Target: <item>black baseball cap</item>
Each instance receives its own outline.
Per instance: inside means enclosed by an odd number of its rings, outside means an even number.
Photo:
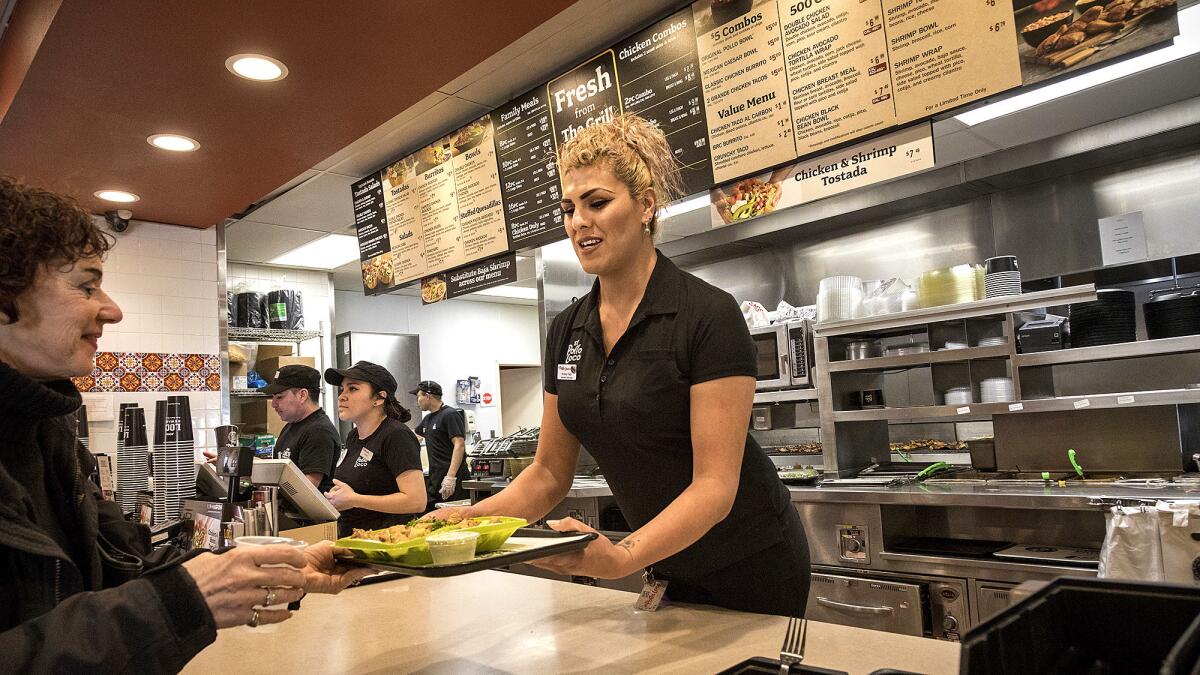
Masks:
[[[419,383],[416,389],[410,391],[409,394],[416,395],[419,391],[423,391],[430,395],[441,397],[443,393],[442,387],[437,382],[430,380],[424,380]]]
[[[272,384],[258,390],[263,393],[271,396],[290,389],[320,390],[321,386],[321,373],[308,365],[295,364],[282,366],[274,375]]]
[[[387,392],[389,397],[394,398],[398,386],[396,381],[386,368],[377,364],[365,361],[359,361],[349,368],[343,369],[330,368],[325,370],[324,375],[325,381],[335,386],[340,386],[343,380],[347,378],[367,382],[375,386],[379,390]]]

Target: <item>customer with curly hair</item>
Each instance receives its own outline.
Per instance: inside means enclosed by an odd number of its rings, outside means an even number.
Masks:
[[[286,546],[236,549],[220,555],[206,552],[166,563],[153,556],[146,527],[125,521],[116,503],[101,500],[88,478],[94,461],[79,443],[73,416],[82,400],[69,378],[90,373],[102,331],[123,319],[120,308],[102,288],[104,257],[115,241],[70,199],[0,177],[0,656],[0,672],[164,672],[177,670],[214,639],[217,628],[284,621],[291,613],[265,607],[299,599],[305,591],[337,592],[366,572],[336,569],[330,545],[316,546],[301,554]],[[119,577],[108,563],[115,556],[139,562],[145,573]]]

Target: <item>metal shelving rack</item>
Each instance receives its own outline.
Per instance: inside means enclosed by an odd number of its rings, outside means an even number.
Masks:
[[[322,330],[295,330],[251,328],[228,326],[228,342],[278,343],[295,345],[295,350],[298,354],[301,343],[313,339],[320,339],[324,336]],[[267,398],[265,394],[256,389],[236,389],[230,388],[230,398]],[[318,361],[318,370],[324,370],[324,359],[319,350]]]

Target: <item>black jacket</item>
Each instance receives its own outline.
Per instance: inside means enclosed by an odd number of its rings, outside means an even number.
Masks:
[[[190,575],[177,563],[163,565],[113,588],[114,578],[105,571],[98,542],[102,538],[127,555],[145,559],[151,554],[146,528],[123,520],[117,504],[100,500],[94,484],[86,478],[92,459],[79,443],[72,413],[80,407],[81,397],[69,381],[43,383],[32,380],[0,362],[0,672],[138,672],[142,673],[175,672],[217,636],[210,611]],[[43,494],[56,513],[70,554],[36,521],[37,508],[30,493]],[[44,468],[45,490],[34,490],[13,477],[22,468],[14,462],[33,462],[38,455]]]

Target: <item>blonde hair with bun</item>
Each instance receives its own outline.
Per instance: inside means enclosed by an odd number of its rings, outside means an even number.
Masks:
[[[658,232],[657,209],[682,196],[683,186],[679,166],[662,130],[655,124],[637,115],[626,113],[617,116],[611,121],[586,127],[559,148],[557,157],[560,174],[565,175],[568,171],[603,164],[624,184],[635,198],[639,198],[649,189],[654,190],[656,211],[647,225],[653,237]]]

